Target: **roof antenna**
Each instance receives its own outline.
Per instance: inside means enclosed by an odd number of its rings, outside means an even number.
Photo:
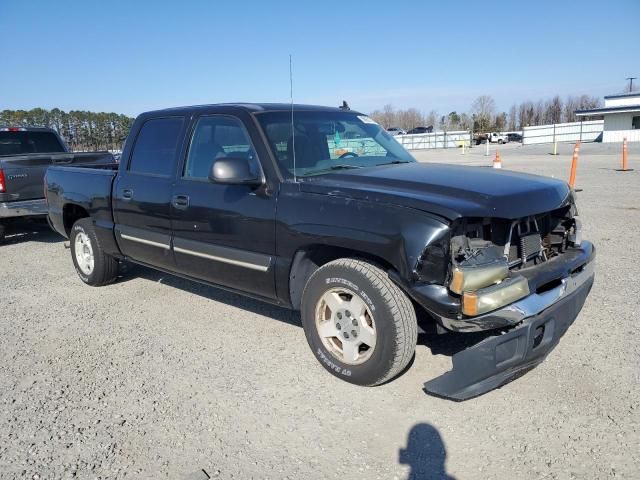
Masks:
[[[345,111],[349,111],[351,110],[346,100],[343,100],[342,105],[338,108],[341,110]]]
[[[292,60],[292,56],[290,53],[289,58],[290,87],[291,118],[292,147],[293,161],[293,169],[294,183],[297,183],[296,162],[295,136],[294,119],[294,114],[293,91],[293,77]]]

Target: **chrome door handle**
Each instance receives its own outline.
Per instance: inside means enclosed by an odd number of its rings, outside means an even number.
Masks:
[[[128,189],[124,189],[122,193],[122,199],[127,201],[132,199],[133,197],[133,190]]]

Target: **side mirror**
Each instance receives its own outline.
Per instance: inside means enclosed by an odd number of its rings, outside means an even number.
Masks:
[[[214,161],[208,178],[216,183],[231,184],[258,185],[262,183],[261,177],[252,171],[249,160],[245,158],[235,157],[223,157]]]

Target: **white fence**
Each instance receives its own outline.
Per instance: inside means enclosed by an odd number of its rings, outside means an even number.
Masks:
[[[562,142],[574,142],[578,141],[585,142],[592,142],[602,135],[604,124],[604,120],[589,121],[566,123],[538,126],[524,127],[523,132],[523,145]]]
[[[467,131],[453,131],[449,132],[438,132],[422,134],[406,135],[398,135],[393,137],[408,150],[444,148],[454,148],[459,147],[463,144],[468,147],[471,142],[471,132]]]

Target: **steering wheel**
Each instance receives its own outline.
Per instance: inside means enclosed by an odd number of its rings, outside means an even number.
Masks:
[[[340,159],[348,157],[348,156],[359,157],[359,156],[357,153],[348,151],[350,152],[346,152],[339,156]]]

